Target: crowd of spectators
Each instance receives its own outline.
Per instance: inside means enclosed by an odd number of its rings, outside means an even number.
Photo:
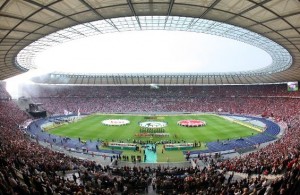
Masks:
[[[107,112],[220,112],[240,113],[249,114],[256,114],[275,117],[279,120],[289,121],[290,116],[298,114],[300,106],[298,103],[300,96],[300,92],[288,92],[285,84],[277,85],[237,86],[215,86],[171,87],[163,86],[158,89],[154,89],[144,86],[119,87],[115,86],[106,87],[86,86],[75,86],[71,87],[61,86],[57,87],[53,86],[48,86],[30,85],[24,88],[24,96],[29,97],[36,103],[42,103],[45,110],[52,114],[63,114],[65,110],[77,113],[78,109],[82,113]]]
[[[64,154],[50,150],[29,139],[25,133],[17,127],[30,116],[21,111],[13,101],[8,100],[0,101],[0,194],[134,194],[146,193],[150,186],[157,194],[256,194],[300,194],[300,176],[299,139],[300,133],[299,102],[295,95],[285,97],[285,92],[281,91],[281,85],[272,86],[272,90],[267,90],[268,86],[257,86],[233,88],[229,86],[227,94],[224,87],[207,87],[203,94],[199,91],[199,96],[194,91],[196,87],[171,87],[164,91],[155,91],[147,89],[143,92],[144,87],[132,88],[130,93],[125,91],[129,89],[116,88],[117,91],[93,87],[93,90],[87,89],[83,92],[76,89],[66,88],[66,91],[53,88],[54,93],[41,86],[45,97],[36,96],[44,105],[47,110],[53,109],[53,114],[58,107],[54,102],[60,105],[67,105],[70,110],[79,108],[87,112],[102,111],[124,112],[135,111],[181,111],[194,112],[215,111],[219,110],[236,113],[259,114],[264,112],[288,123],[289,127],[282,138],[267,146],[247,155],[223,161],[212,161],[206,167],[186,168],[171,168],[167,167],[149,168],[136,167],[132,168],[126,166],[112,169],[98,165],[94,162],[70,157]],[[241,180],[233,180],[233,175],[227,175],[232,171],[253,174],[262,174],[253,178],[249,177]],[[272,174],[282,174],[278,179],[270,180],[262,176]],[[65,178],[64,173],[71,169],[77,173],[71,178]],[[268,95],[276,96],[273,90],[278,91],[278,96],[272,98]],[[88,97],[87,92],[92,92],[94,97]],[[242,95],[237,97],[229,92]],[[169,94],[159,95],[164,92]],[[50,95],[55,93],[57,97]],[[263,93],[263,89],[268,92]],[[96,109],[92,109],[93,105]]]
[[[168,96],[177,93],[187,96],[202,95],[209,94],[207,95],[238,96],[293,96],[300,93],[298,92],[291,93],[287,91],[287,87],[285,84],[269,85],[259,85],[237,86],[170,86],[162,86],[158,89],[154,89],[148,86],[80,86],[65,86],[28,84],[24,85],[22,90],[24,96],[37,97],[111,97],[124,95],[125,96],[129,94],[140,97],[147,97],[157,95],[157,90],[165,92],[160,94],[160,96]]]
[[[300,136],[299,126],[300,126],[299,120],[298,118],[293,121],[293,127],[288,128],[282,138],[262,148],[256,152],[251,153],[241,158],[240,157],[236,158],[230,159],[230,161],[225,161],[221,162],[218,166],[227,170],[247,173],[250,174],[280,174],[292,169],[293,167],[300,168],[300,159],[298,160],[299,156],[300,144],[298,140]]]
[[[67,86],[47,85],[27,84],[22,87],[23,94],[22,95],[26,97],[47,97],[45,98],[54,97],[103,97],[120,97],[124,96],[139,97],[169,97],[173,95],[183,97],[191,97],[208,96],[212,97],[216,96],[229,97],[257,97],[266,96],[289,97],[300,96],[300,92],[298,91],[292,92],[292,93],[287,90],[287,84],[257,85],[230,85],[208,86],[160,86],[158,89],[154,89],[148,86],[82,86]]]

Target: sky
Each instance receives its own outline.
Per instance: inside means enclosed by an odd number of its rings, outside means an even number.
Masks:
[[[176,31],[165,31],[154,30],[150,31],[131,31],[115,33],[111,33],[99,35],[68,42],[45,51],[39,54],[34,62],[39,68],[54,71],[88,73],[191,73],[226,72],[252,70],[270,65],[272,61],[271,57],[264,51],[251,45],[230,39],[217,36],[199,33]]]
[[[170,73],[200,73],[223,72],[221,73],[258,69],[270,65],[272,62],[271,56],[263,50],[245,43],[222,37],[200,33],[181,31],[173,31],[151,30],[149,31],[132,31],[104,34],[71,41],[62,44],[48,49],[38,54],[34,62],[38,69],[28,71],[28,72],[6,80],[7,84],[7,89],[12,94],[18,94],[17,87],[20,83],[30,82],[31,77],[53,71],[75,73]]]

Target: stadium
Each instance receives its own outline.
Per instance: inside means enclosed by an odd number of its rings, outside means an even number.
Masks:
[[[300,194],[300,162],[299,158],[300,114],[298,83],[300,79],[300,2],[296,0],[208,0],[201,1],[179,0],[27,0],[2,0],[0,4],[0,184],[0,194],[253,194]],[[85,41],[94,37],[102,37],[101,41],[93,46],[87,46]],[[43,62],[38,59],[47,52],[55,50],[58,54],[50,54]],[[83,57],[85,50],[94,55]],[[70,44],[81,41],[77,47]],[[139,38],[143,32],[149,41],[144,37]],[[213,70],[214,63],[219,65]],[[66,46],[62,51],[59,46]],[[89,66],[96,61],[96,66]]]

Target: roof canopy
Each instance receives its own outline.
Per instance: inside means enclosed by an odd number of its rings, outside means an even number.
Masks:
[[[300,11],[300,4],[298,1],[278,0],[210,0],[199,1],[189,0],[79,0],[49,0],[45,1],[33,0],[4,0],[0,4],[0,80],[2,80],[21,73],[27,70],[15,65],[16,55],[24,48],[37,40],[50,34],[69,27],[88,22],[96,21],[100,20],[112,29],[118,32],[118,25],[115,18],[126,17],[135,19],[136,23],[136,28],[141,29],[143,22],[140,16],[164,16],[166,22],[161,25],[166,26],[169,17],[176,16],[188,18],[193,18],[190,24],[192,25],[200,19],[206,19],[230,24],[244,28],[257,33],[272,40],[285,48],[294,57],[290,67],[273,73],[261,75],[239,75],[213,76],[213,80],[207,82],[203,81],[203,84],[220,84],[224,83],[233,84],[264,83],[282,82],[293,80],[300,80]],[[49,40],[50,45],[58,40]]]

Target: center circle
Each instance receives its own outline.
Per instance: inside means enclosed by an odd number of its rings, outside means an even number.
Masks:
[[[140,127],[147,128],[151,129],[162,128],[167,126],[167,123],[166,122],[156,121],[147,121],[145,122],[140,122],[139,125]]]

